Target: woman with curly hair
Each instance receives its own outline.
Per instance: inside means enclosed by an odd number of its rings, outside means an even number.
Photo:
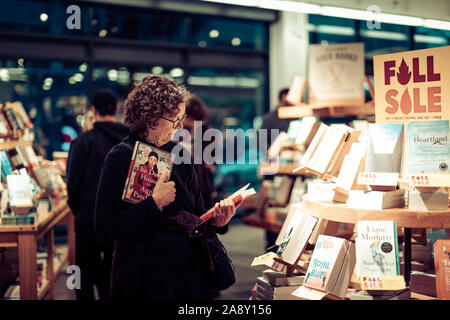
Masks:
[[[229,221],[237,210],[232,201],[226,200],[216,203],[214,219],[204,223],[198,217],[207,211],[203,202],[196,174],[191,163],[174,164],[170,178],[167,174],[159,176],[151,196],[135,205],[121,199],[135,142],[140,141],[170,153],[177,144],[171,141],[176,130],[183,128],[188,92],[172,79],[161,75],[149,75],[130,92],[125,102],[125,122],[132,133],[111,150],[103,164],[97,192],[95,216],[95,227],[98,238],[102,241],[114,241],[115,246],[111,278],[111,299],[133,299],[172,300],[213,299],[213,264],[209,250],[207,240],[227,231]]]

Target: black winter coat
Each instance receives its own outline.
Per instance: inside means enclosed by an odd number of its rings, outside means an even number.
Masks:
[[[151,197],[136,204],[132,204],[121,199],[134,147],[136,141],[146,142],[136,134],[132,133],[110,151],[103,164],[97,192],[95,215],[96,234],[101,241],[115,241],[115,246],[111,279],[111,299],[161,299],[165,300],[212,299],[212,291],[209,280],[211,267],[210,254],[205,252],[204,237],[190,237],[184,228],[177,221],[178,213],[183,211],[198,216],[206,212],[200,191],[197,178],[192,164],[174,165],[169,180],[175,182],[176,200],[160,211]],[[205,234],[209,237],[217,237],[216,232],[225,233],[228,227],[216,228],[209,222],[201,226],[206,228]],[[170,142],[159,148],[170,152],[176,143]]]
[[[71,148],[69,154],[67,167],[68,195],[68,204],[75,216],[75,220],[77,232],[94,234],[94,218],[95,200],[98,181],[102,164],[111,148],[125,138],[129,133],[129,129],[122,124],[115,122],[95,122],[94,128],[83,133],[71,143]]]

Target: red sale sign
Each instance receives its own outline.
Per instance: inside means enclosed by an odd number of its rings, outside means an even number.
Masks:
[[[419,50],[376,56],[374,58],[375,102],[376,123],[392,122],[403,123],[414,121],[446,120],[450,119],[450,63],[450,46]]]

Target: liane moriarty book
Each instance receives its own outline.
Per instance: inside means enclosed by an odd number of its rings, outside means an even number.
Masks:
[[[173,163],[170,153],[144,143],[139,141],[137,141],[134,148],[123,193],[122,199],[133,203],[137,203],[148,198],[153,194],[153,190],[159,177],[164,173],[171,174]]]
[[[450,172],[449,168],[450,162],[450,143],[449,120],[430,121],[410,122],[407,126],[407,134],[408,174],[427,173],[446,173]]]

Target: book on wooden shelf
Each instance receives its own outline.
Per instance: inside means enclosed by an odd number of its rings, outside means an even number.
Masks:
[[[414,189],[408,191],[408,209],[418,211],[446,211],[448,208],[448,201],[449,193],[443,190],[442,191],[428,192],[420,192]]]
[[[270,145],[269,149],[267,150],[269,159],[277,158],[282,150],[285,142],[288,141],[288,135],[285,131],[280,131],[279,133]]]
[[[274,205],[279,206],[283,206],[287,205],[290,197],[292,187],[294,180],[292,177],[285,175],[278,175],[274,176],[272,185],[269,194],[269,198]]]
[[[403,129],[403,124],[391,123],[374,123],[369,124],[368,141],[365,169],[366,172],[386,172],[401,173],[403,141],[404,130]]]
[[[450,239],[438,239],[434,244],[433,248],[436,279],[436,290],[437,298],[441,300],[450,300]]]
[[[280,232],[275,242],[278,247],[276,252],[282,260],[292,265],[296,265],[300,258],[308,243],[308,241],[317,223],[318,218],[312,216],[302,210],[302,203],[298,203],[290,206],[288,214]]]
[[[1,150],[0,153],[0,158],[1,174],[1,178],[3,182],[6,182],[6,178],[7,176],[12,174],[14,170],[10,160],[6,151],[5,150]]]
[[[399,248],[397,230],[397,225],[395,221],[375,221],[359,220],[356,225],[357,236],[355,240],[356,256],[357,261],[355,271],[358,276],[372,276],[376,275],[383,276],[393,276],[400,275]]]
[[[364,291],[359,291],[355,292],[350,295],[350,300],[410,300],[411,298],[411,291],[410,287],[405,289],[399,290],[392,294],[376,295],[371,295]]]
[[[350,190],[349,195],[347,202],[348,208],[361,209],[375,210],[379,210],[391,208],[403,208],[405,204],[405,189],[398,189],[393,191],[378,191],[356,190]]]
[[[298,120],[292,120],[289,122],[289,126],[287,132],[287,140],[291,142],[294,142],[297,136],[298,131],[302,120],[300,119],[296,119]]]
[[[17,118],[21,118],[20,119],[23,124],[24,128],[33,128],[33,123],[32,123],[30,118],[29,118],[28,114],[20,101],[16,101],[16,102],[9,103],[10,107],[12,108],[15,113]],[[8,107],[8,103],[6,103],[7,108]]]
[[[364,143],[356,142],[352,144],[352,145],[349,153],[345,157],[342,165],[336,180],[336,186],[334,192],[333,201],[346,203],[350,190],[365,188],[362,186],[358,185],[358,177],[359,173],[363,171],[365,162],[364,158],[365,156],[366,146]]]
[[[289,90],[286,96],[286,101],[292,105],[297,105],[301,104],[303,99],[306,87],[307,81],[306,79],[300,76],[296,75],[293,79],[289,88]]]
[[[9,124],[3,111],[3,108],[1,104],[0,105],[0,137],[4,137],[12,135],[12,129]]]
[[[337,176],[345,156],[349,152],[351,144],[355,142],[360,132],[353,129],[345,125],[336,125],[328,126],[322,123],[321,123],[316,133],[304,155],[300,163],[298,170],[302,168],[321,177],[325,177],[326,175]]]
[[[437,120],[435,121],[413,121],[407,124],[406,128],[407,142],[406,150],[407,156],[407,174],[432,173],[450,173],[450,139],[449,120]]]
[[[327,181],[316,179],[308,182],[307,189],[307,194],[309,199],[322,202],[332,202],[335,192],[336,184],[335,182]]]
[[[273,286],[275,287],[290,286],[297,286],[302,285],[303,281],[304,281],[305,275],[303,274],[297,273],[287,277],[286,273],[272,270],[271,269],[267,269],[262,272],[262,274],[263,278],[267,281]]]
[[[279,286],[275,286],[265,279],[265,278],[261,276],[257,278],[257,297],[261,300],[296,300],[296,296],[292,296],[292,292],[296,290],[301,284],[297,285]]]
[[[28,214],[33,207],[32,196],[29,181],[24,176],[17,174],[7,175],[7,181],[9,200],[9,204],[11,209],[14,214]]]
[[[306,180],[304,181],[303,182],[303,177],[299,176],[297,177],[296,177],[293,185],[289,200],[289,205],[295,204],[296,203],[301,202],[303,195],[306,193],[307,189],[307,184]]]
[[[309,117],[305,117],[300,120],[299,127],[297,131],[297,135],[295,139],[296,144],[301,146],[306,150],[309,146],[317,131],[321,123],[316,117],[312,116],[307,116]]]
[[[320,235],[312,255],[303,286],[331,294],[340,298],[344,298],[352,275],[356,260],[355,255],[355,248],[353,243],[344,239],[325,235]]]

